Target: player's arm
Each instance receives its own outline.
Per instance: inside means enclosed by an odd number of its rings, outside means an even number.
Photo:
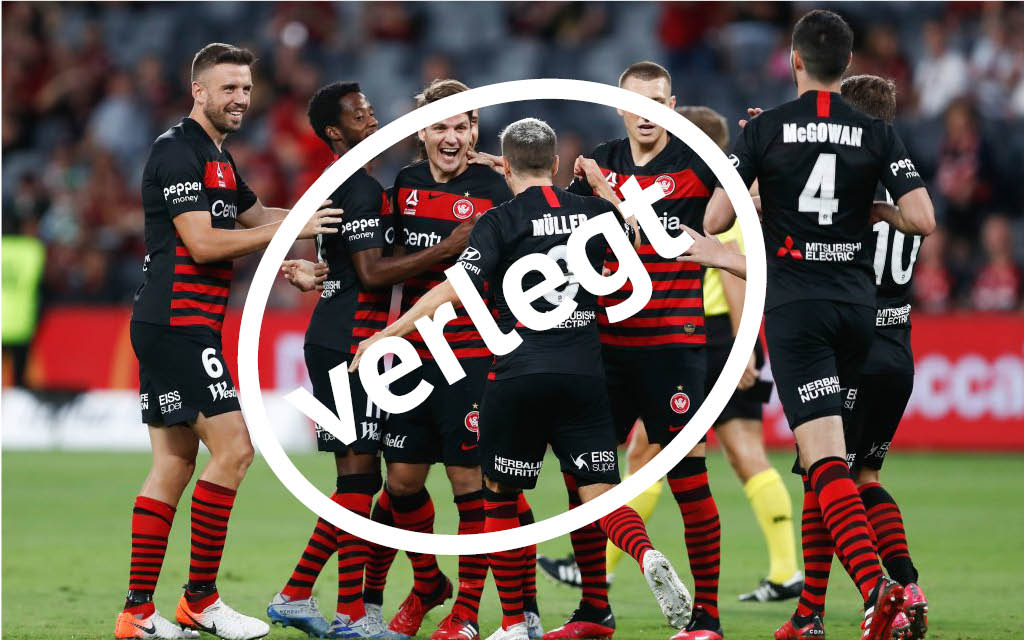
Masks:
[[[362,284],[369,289],[381,288],[402,282],[447,259],[459,255],[463,250],[473,228],[475,220],[458,224],[451,234],[434,246],[409,254],[401,253],[391,256],[384,256],[382,248],[372,248],[352,254],[353,265]]]
[[[748,189],[752,189],[757,181],[757,164],[755,155],[757,130],[762,120],[759,116],[761,109],[747,109],[751,120],[742,122],[741,134],[737,137],[730,159]],[[723,233],[731,227],[736,218],[735,211],[724,188],[717,185],[705,209],[704,222],[705,231],[709,234]],[[760,196],[755,196],[755,206],[760,214]],[[757,192],[752,190],[750,195],[754,196]]]
[[[193,259],[200,264],[237,258],[266,248],[280,226],[279,222],[246,229],[221,229],[213,227],[210,211],[189,211],[174,216],[173,222],[177,231]],[[337,233],[337,228],[330,226],[341,222],[342,211],[338,209],[325,208],[317,211],[307,223],[299,235],[300,239],[312,238],[319,234],[330,234]]]
[[[709,267],[717,268],[745,281],[746,275],[746,257],[728,245],[724,245],[715,236],[710,234],[706,236],[682,224],[682,229],[691,236],[694,244],[675,260],[682,262],[692,262]]]
[[[639,250],[642,240],[638,224],[634,216],[624,219],[621,209],[621,201],[615,193],[610,184],[606,181],[595,160],[580,155],[576,159],[573,170],[576,177],[587,182],[594,195],[610,202],[621,219],[633,229],[632,237],[634,249]]]
[[[324,262],[315,263],[302,259],[294,259],[282,261],[281,271],[286,280],[301,291],[306,292],[324,289],[322,284],[329,274],[329,266]]]
[[[936,224],[933,204],[925,187],[918,187],[906,193],[898,199],[896,206],[885,202],[875,202],[871,211],[871,222],[884,221],[901,232],[925,236],[930,234],[934,231]]]
[[[737,335],[744,305],[745,289],[744,280],[725,270],[720,270],[719,275],[728,309],[733,336]],[[757,382],[758,374],[754,352],[752,350],[746,367],[737,386],[738,390],[745,390],[750,388]],[[723,243],[725,249],[736,254],[740,254],[738,243],[734,241]]]
[[[289,211],[288,209],[264,206],[261,201],[257,199],[254,204],[242,213],[238,215],[237,220],[241,225],[247,228],[252,228],[280,222],[288,215]]]

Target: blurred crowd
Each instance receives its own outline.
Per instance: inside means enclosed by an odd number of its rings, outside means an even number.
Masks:
[[[305,106],[317,85],[336,80],[359,80],[384,124],[412,109],[412,96],[433,77],[458,77],[472,86],[530,77],[568,77],[614,83],[622,68],[639,59],[662,61],[671,69],[680,104],[706,104],[724,113],[733,126],[747,106],[769,107],[794,97],[788,64],[790,26],[811,3],[616,3],[522,2],[500,3],[3,3],[2,231],[41,238],[46,248],[42,303],[126,303],[142,278],[142,217],[139,193],[140,176],[151,140],[189,112],[188,72],[192,54],[206,42],[226,40],[257,52],[254,99],[241,131],[228,142],[242,174],[267,205],[290,206],[333,158],[306,123]],[[894,78],[900,92],[898,126],[936,202],[941,226],[919,251],[915,290],[919,310],[937,311],[961,308],[1004,310],[1021,309],[1024,242],[1024,8],[1020,4],[950,3],[846,3],[833,7],[849,19],[857,35],[854,71]],[[483,110],[480,148],[493,151],[499,127],[525,111],[549,120],[559,130],[562,157],[571,157],[623,132],[615,111],[579,103],[552,105],[506,105]],[[411,142],[389,150],[375,166],[384,184],[414,155]],[[248,257],[235,268],[241,279],[233,294],[239,303],[256,259]],[[294,306],[297,297],[278,289],[271,304]]]

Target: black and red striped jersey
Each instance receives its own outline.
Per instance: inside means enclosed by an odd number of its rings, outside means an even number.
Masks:
[[[489,378],[498,380],[539,373],[555,373],[604,376],[597,319],[597,297],[581,285],[568,270],[566,256],[568,237],[579,225],[615,209],[612,204],[602,198],[581,196],[553,186],[532,186],[481,218],[476,224],[459,262],[479,291],[490,290],[493,294],[493,306],[499,327],[503,333],[516,329],[523,342],[508,354],[496,357]],[[566,276],[566,282],[532,301],[530,305],[536,312],[547,313],[562,305],[567,297],[576,303],[576,307],[567,319],[547,331],[536,331],[521,325],[507,303],[502,286],[507,271],[521,258],[535,254],[545,255],[559,264]],[[587,241],[586,252],[593,269],[598,272],[609,250],[608,242],[602,234]],[[528,291],[542,282],[543,277],[539,271],[529,271],[522,277],[522,291]],[[623,223],[624,234],[632,240],[633,229]]]
[[[618,323],[610,323],[603,311],[599,312],[601,340],[604,347],[634,349],[700,346],[706,344],[703,307],[703,270],[698,264],[661,258],[643,233],[638,253],[652,279],[653,290],[651,299],[642,311]],[[669,135],[668,145],[645,166],[637,166],[634,162],[628,138],[609,141],[598,146],[591,155],[618,197],[623,198],[619,188],[633,175],[643,189],[657,182],[667,195],[652,206],[671,236],[682,234],[682,224],[694,229],[703,229],[704,212],[715,182],[712,172],[696,153],[675,136]],[[628,284],[625,288],[598,299],[601,307],[616,305],[630,295]],[[591,196],[593,192],[585,180],[577,178],[569,187],[570,192]],[[605,265],[614,271],[618,263],[610,259]]]
[[[360,281],[352,260],[352,254],[375,248],[385,249],[387,243],[384,237],[389,234],[390,204],[383,188],[364,168],[360,168],[331,195],[332,206],[343,209],[343,221],[337,225],[339,232],[335,234],[319,235],[316,240],[318,259],[327,263],[329,270],[320,299],[312,314],[304,342],[348,353],[354,353],[359,341],[368,337],[386,327],[391,288],[379,290],[367,290]]]
[[[896,200],[924,184],[893,126],[855,110],[838,93],[808,90],[797,99],[757,115],[745,127],[735,144],[732,160],[738,172],[748,186],[758,179],[767,263],[766,310],[799,300],[821,299],[875,307],[876,291],[872,262],[869,215],[879,181]]]
[[[512,199],[512,194],[503,177],[483,165],[468,165],[465,171],[446,183],[436,182],[426,160],[404,167],[397,175],[391,193],[397,245],[411,253],[435,245],[450,234],[459,224],[502,203]],[[491,357],[490,353],[464,310],[460,308],[456,318],[446,325],[444,335],[457,357]],[[439,263],[403,283],[401,311],[406,311],[425,293],[445,280],[444,270],[456,263],[454,258]],[[408,336],[422,358],[431,359],[431,355],[417,331]]]
[[[144,169],[142,181],[142,198],[145,217],[145,241],[147,253],[143,267],[144,279],[135,296],[132,319],[159,325],[208,327],[219,334],[223,322],[232,276],[232,262],[228,260],[202,264],[196,264],[175,228],[173,218],[188,211],[209,211],[213,228],[234,229],[238,215],[255,205],[257,197],[241,178],[229,153],[218,148],[198,123],[188,117],[155,139]]]

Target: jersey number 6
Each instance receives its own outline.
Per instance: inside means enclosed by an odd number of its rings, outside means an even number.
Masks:
[[[203,350],[201,357],[203,366],[207,374],[212,378],[219,378],[223,373],[223,366],[220,361],[216,356],[216,348],[210,347]]]

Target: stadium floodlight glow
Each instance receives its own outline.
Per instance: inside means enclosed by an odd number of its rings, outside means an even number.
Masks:
[[[481,554],[517,548],[555,538],[595,521],[636,497],[675,466],[706,434],[736,388],[757,338],[765,301],[766,267],[763,237],[752,199],[731,162],[713,141],[680,114],[648,98],[611,85],[569,79],[530,79],[487,85],[441,99],[403,116],[363,140],[328,168],[301,197],[281,225],[259,262],[244,304],[238,346],[238,366],[241,407],[253,441],[283,485],[317,515],[356,536],[392,548],[439,555]],[[716,175],[736,211],[747,251],[747,276],[743,312],[735,341],[721,375],[688,425],[652,460],[613,489],[575,509],[521,528],[480,534],[460,535],[428,534],[402,530],[371,521],[338,505],[304,477],[285,453],[270,427],[259,383],[258,349],[264,311],[280,264],[307,221],[339,185],[381,153],[417,131],[453,115],[498,104],[543,99],[588,102],[635,113],[667,129],[695,151]]]

